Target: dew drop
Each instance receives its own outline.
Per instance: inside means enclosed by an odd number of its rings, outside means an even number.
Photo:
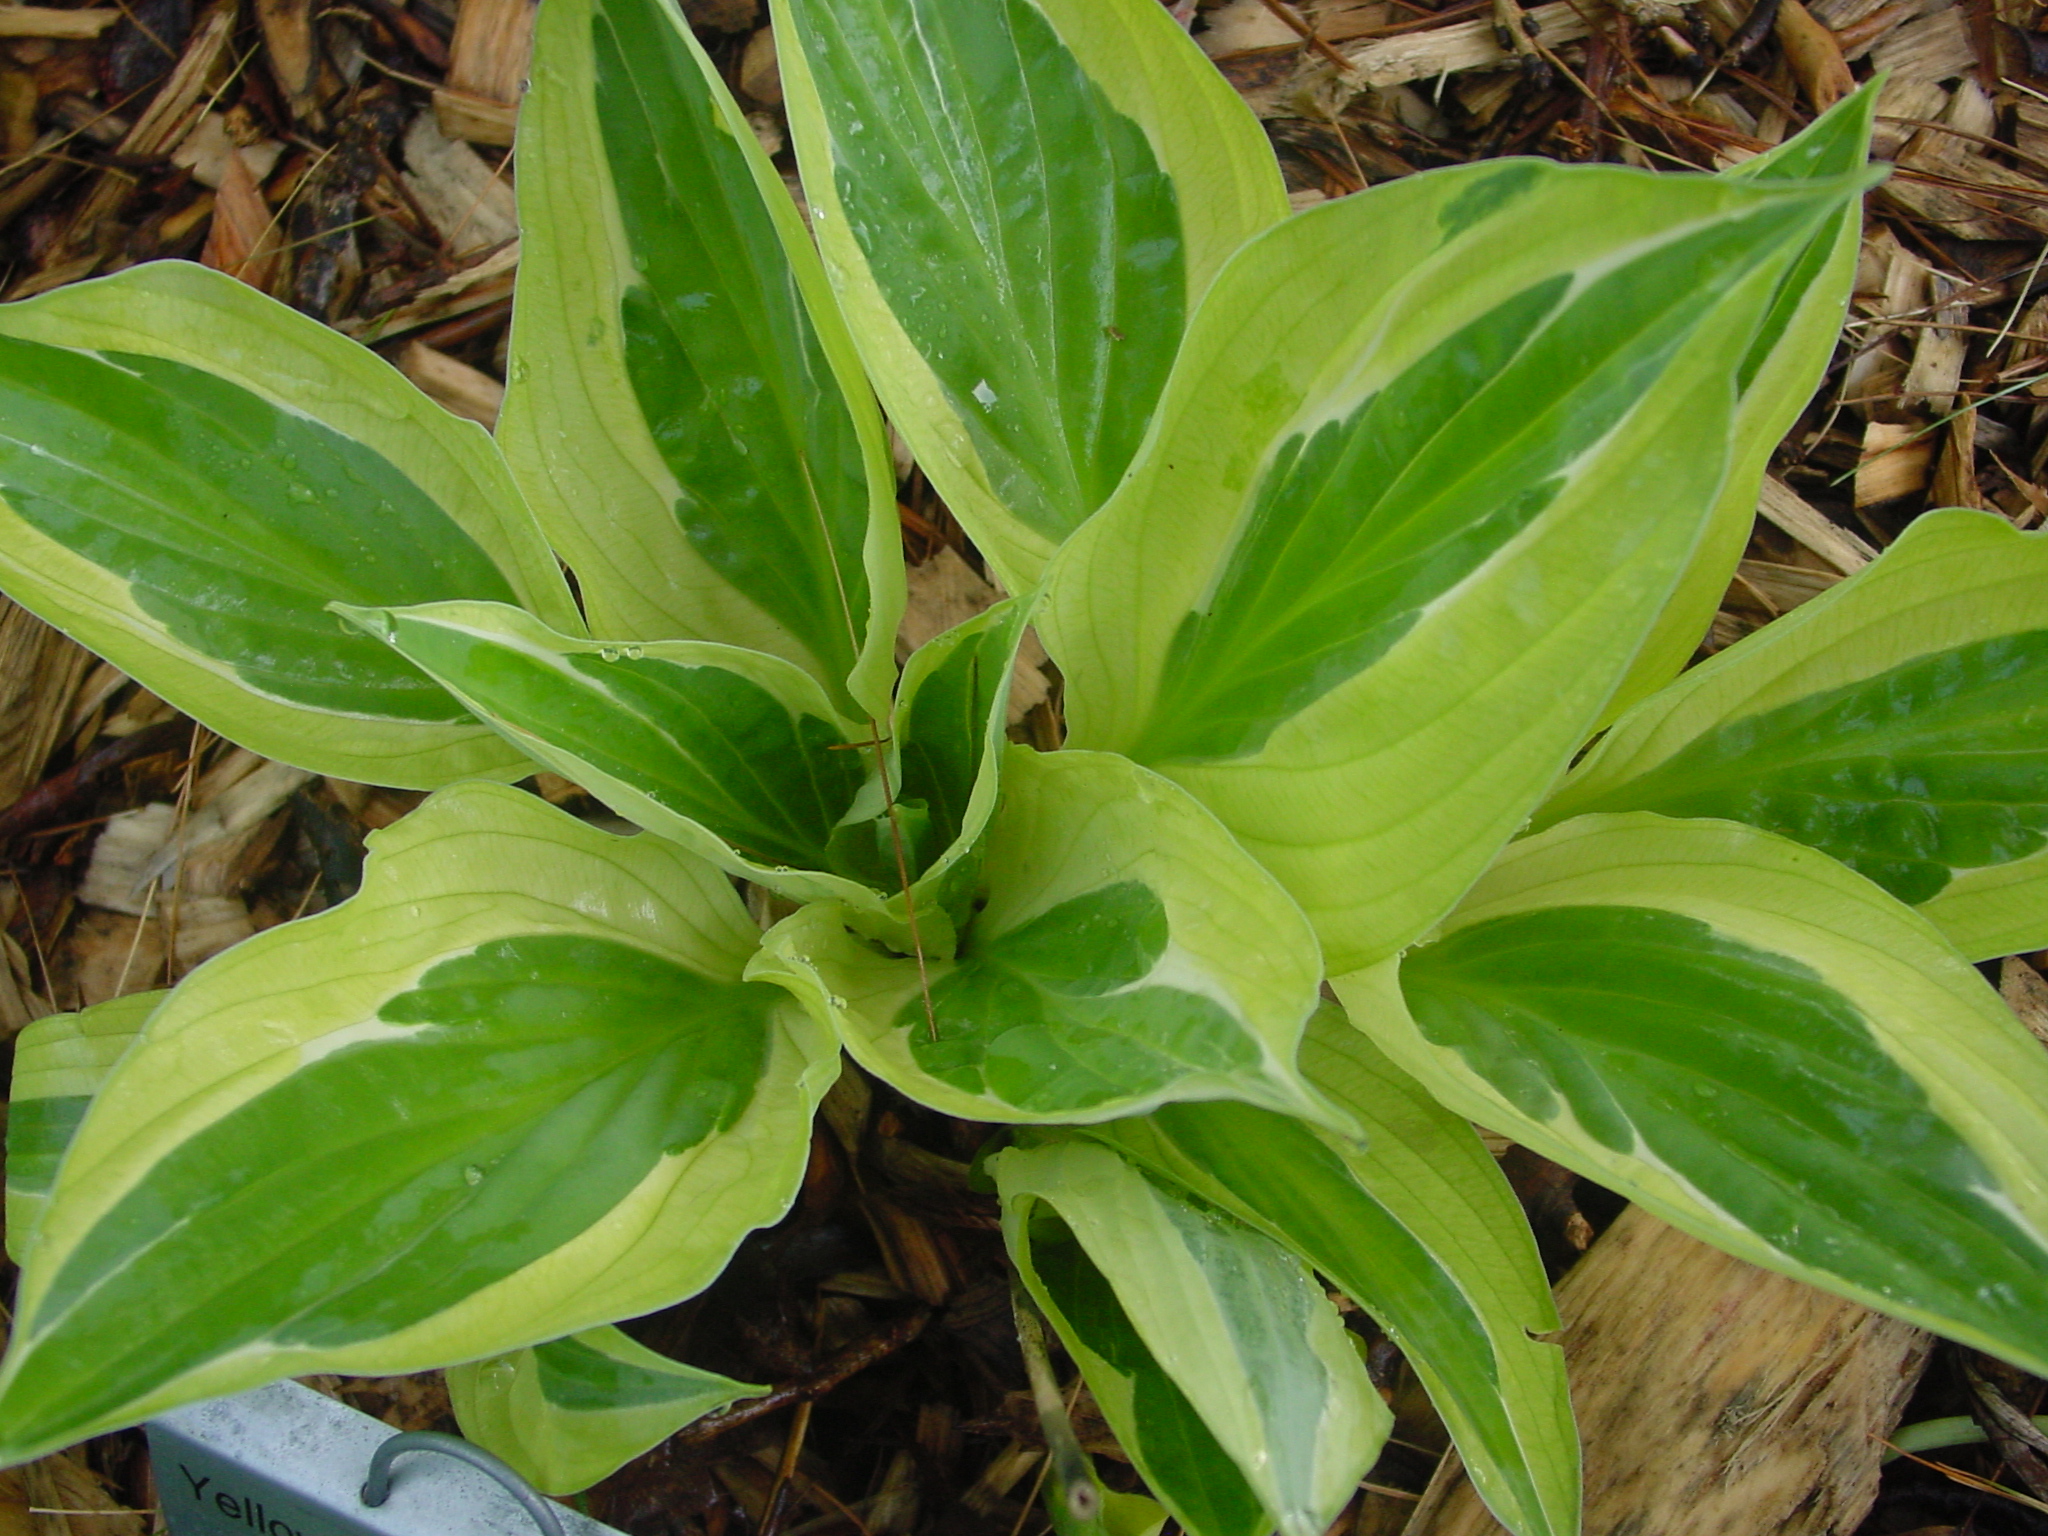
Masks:
[[[826,1000],[830,1008],[835,1011],[844,1011],[849,1005],[844,997],[836,995],[828,995]]]
[[[473,1188],[479,1185],[484,1181],[484,1170],[476,1165],[471,1165],[464,1168],[463,1176],[466,1183]]]
[[[622,652],[619,647],[606,645],[599,648],[598,654],[601,660],[608,662],[616,662],[621,659]]]
[[[621,650],[621,655],[625,660],[636,661],[642,658],[644,654],[643,648],[638,645],[626,645]]]

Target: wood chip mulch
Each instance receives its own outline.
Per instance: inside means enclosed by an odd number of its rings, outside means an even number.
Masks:
[[[1268,126],[1298,206],[1431,167],[1514,153],[1662,168],[1722,168],[1781,140],[1874,71],[1888,71],[1877,151],[1899,169],[1873,198],[1852,315],[1824,387],[1774,457],[1756,535],[1706,644],[1716,650],[1855,571],[1928,507],[1973,505],[2031,528],[2048,512],[2048,21],[2038,0],[1693,0],[1552,0],[1531,9],[1534,31],[1499,32],[1493,0],[1178,0],[1172,7]],[[89,0],[85,5],[0,4],[0,298],[15,300],[161,256],[202,260],[373,346],[452,412],[494,423],[519,249],[511,148],[534,13],[528,0]],[[837,1533],[1015,1536],[1048,1528],[1030,1500],[1045,1459],[1012,1329],[994,1205],[967,1180],[983,1131],[933,1114],[851,1072],[826,1104],[799,1205],[702,1298],[630,1325],[651,1346],[777,1389],[775,1397],[679,1435],[577,1501],[630,1536]],[[42,1014],[168,983],[243,936],[345,899],[359,882],[364,834],[403,815],[420,797],[309,776],[230,746],[0,598],[0,1040]],[[0,1536],[139,1536],[160,1527],[139,1434],[127,1431],[0,1475]],[[2048,1533],[2048,1519],[1985,1484],[2048,1498],[2012,1441],[1930,1456],[1976,1485],[1901,1458],[1884,1475],[1860,1536]],[[1352,1311],[1398,1419],[1395,1441],[1333,1533],[1402,1532],[1447,1442],[1398,1351]],[[931,631],[987,598],[971,548],[914,472],[902,487],[906,551],[915,565],[913,626]],[[683,0],[771,152],[787,155],[773,47],[757,0]],[[1616,1217],[1615,1198],[1520,1149],[1502,1149],[1556,1276]],[[2044,1384],[1940,1345],[1905,1417],[2041,1413]],[[402,1428],[453,1428],[437,1375],[383,1380],[316,1378],[315,1384]],[[1997,978],[2048,1039],[2048,989],[2034,955]],[[1135,1482],[1084,1395],[1078,1428],[1111,1483]],[[602,814],[575,786],[545,775],[530,786],[575,813]],[[1050,704],[1038,703],[1017,729],[1049,746]],[[1691,1530],[1681,1512],[1635,1530]]]

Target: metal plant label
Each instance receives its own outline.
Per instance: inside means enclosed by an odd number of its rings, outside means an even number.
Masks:
[[[160,1507],[174,1536],[525,1536],[538,1530],[535,1520],[506,1489],[483,1473],[440,1456],[409,1456],[399,1464],[387,1502],[373,1509],[360,1498],[372,1452],[396,1430],[297,1383],[285,1382],[169,1411],[147,1425]],[[565,1536],[618,1536],[617,1532],[563,1507],[553,1507]]]

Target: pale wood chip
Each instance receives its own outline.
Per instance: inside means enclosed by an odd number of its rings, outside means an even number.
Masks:
[[[1224,4],[1204,13],[1204,30],[1195,38],[1203,50],[1212,57],[1222,57],[1270,48],[1299,46],[1301,40],[1297,32],[1259,0],[1225,0]]]
[[[1840,32],[1858,25],[1889,6],[1899,4],[1901,0],[1813,0],[1809,7],[1815,18],[1832,31]],[[1925,8],[1925,0],[1904,0],[1904,12],[1906,16],[1916,15]]]
[[[228,174],[229,160],[238,153],[252,176],[259,183],[268,179],[285,147],[281,141],[266,138],[240,145],[230,132],[226,115],[211,111],[200,117],[170,158],[173,165],[190,170],[202,185],[217,189]]]
[[[0,807],[5,807],[40,782],[48,758],[65,733],[63,727],[93,660],[91,655],[31,613],[0,596]]]
[[[1774,617],[1790,611],[1824,592],[1844,578],[1840,573],[1765,561],[1743,560],[1738,567],[1738,578],[1768,609]]]
[[[1965,76],[1950,91],[1949,102],[1940,120],[1963,132],[1982,138],[1994,138],[1998,125],[1997,106],[1991,97],[1975,79]]]
[[[423,111],[416,116],[403,138],[404,183],[449,250],[458,253],[494,248],[516,237],[518,226],[514,192],[497,167],[460,138],[444,133],[434,113]]]
[[[1876,557],[1876,550],[1857,534],[1837,526],[1778,477],[1766,475],[1762,486],[1758,509],[1760,515],[1846,576],[1854,573]]]
[[[126,1511],[77,1452],[66,1451],[31,1462],[20,1469],[19,1486],[25,1501],[24,1510],[58,1510],[66,1513],[29,1515],[37,1524],[29,1528],[44,1536],[142,1536],[150,1527],[149,1515]]]
[[[194,895],[172,892],[165,900],[166,916],[151,921],[173,935],[176,976],[184,975],[200,964],[253,936],[256,930],[246,904],[238,897]]]
[[[118,997],[167,985],[206,960],[253,936],[256,928],[243,901],[234,897],[169,894],[160,899],[147,916],[99,910],[85,912],[67,940],[67,960],[71,967],[70,994],[82,1008]],[[166,953],[175,949],[175,963],[167,972]]]
[[[1856,1529],[1876,1496],[1883,1448],[1917,1382],[1933,1340],[1909,1325],[1726,1255],[1630,1206],[1562,1280],[1557,1291],[1574,1408],[1585,1446],[1585,1529],[1589,1532],[1683,1533],[1688,1536],[1823,1536]],[[1501,1529],[1476,1497],[1455,1455],[1446,1458],[1404,1536],[1499,1536]]]
[[[741,56],[737,75],[738,85],[743,93],[754,100],[770,106],[782,104],[783,93],[773,27],[761,27],[750,38]]]
[[[1935,81],[1902,79],[1894,77],[1880,91],[1878,114],[1872,133],[1872,154],[1875,159],[1894,160],[1918,131],[1909,122],[1938,119],[1948,104],[1948,92]]]
[[[0,4],[0,37],[80,40],[96,38],[122,16],[118,8],[72,10],[22,4]]]
[[[450,46],[450,62],[444,88],[435,92],[435,106],[443,131],[450,136],[497,144],[510,144],[531,56],[534,0],[461,0]]]
[[[272,77],[283,91],[294,119],[317,124],[321,120],[317,109],[320,50],[314,34],[312,0],[255,0],[255,9]]]
[[[949,545],[921,565],[910,567],[906,573],[906,605],[899,627],[896,650],[899,663],[928,641],[994,605],[1001,597],[1000,589],[978,573]]]
[[[489,375],[445,353],[416,341],[406,344],[398,355],[397,366],[420,390],[451,413],[479,423],[494,430],[505,396],[505,385]]]
[[[126,736],[172,718],[177,712],[169,703],[148,690],[135,686],[130,688],[114,710],[100,724],[98,734],[114,737]]]
[[[202,115],[201,98],[207,95],[208,81],[227,56],[237,16],[233,0],[223,0],[204,13],[192,33],[176,67],[118,147],[122,155],[149,159],[170,153]]]
[[[2022,97],[2014,106],[2015,145],[2020,152],[2038,162],[2048,165],[2048,103]]]
[[[148,871],[173,835],[177,811],[171,804],[158,802],[112,816],[96,839],[85,875],[78,891],[80,902],[107,910],[136,916],[155,905]]]
[[[896,649],[899,663],[925,642],[994,605],[1004,596],[1000,588],[976,573],[949,545],[931,559],[906,572],[906,608],[899,626]],[[1007,721],[1013,725],[1051,693],[1043,667],[1048,658],[1034,630],[1026,629],[1012,674]]]
[[[164,984],[165,935],[157,919],[106,911],[85,912],[72,929],[65,946],[65,959],[71,970],[67,1000],[82,1008]]]
[[[32,971],[26,951],[7,934],[0,932],[0,1039],[11,1039],[22,1027],[54,1011],[47,1001],[34,992]],[[0,1522],[0,1536],[6,1536],[5,1524]]]
[[[1909,425],[1872,421],[1865,426],[1861,455],[1854,479],[1854,499],[1858,508],[1921,492],[1929,484],[1936,444],[1930,435],[1922,435],[1923,429]]]
[[[510,146],[516,136],[517,106],[443,87],[435,90],[432,98],[436,116],[442,131],[449,136],[483,144]]]
[[[269,291],[283,247],[276,220],[241,150],[230,148],[224,159],[222,177],[216,192],[213,217],[201,258],[203,264],[237,278],[260,291]]]
[[[2000,994],[2021,1023],[2044,1045],[2048,1045],[2048,982],[2029,962],[2017,957],[2008,957],[2001,962]]]
[[[1413,19],[1411,13],[1403,11],[1398,14],[1388,0],[1323,0],[1320,4],[1302,7],[1316,35],[1327,42],[1337,43],[1379,30],[1400,19]]]
[[[1876,70],[1892,72],[1895,81],[1947,81],[1975,69],[1976,57],[1960,6],[1942,5],[1914,20],[1900,25],[1871,48],[1869,56]]]
[[[232,782],[216,788],[202,805],[196,792],[182,819],[174,806],[160,801],[111,817],[95,842],[78,894],[84,904],[133,915],[160,909],[166,892],[177,891],[190,898],[234,895],[248,871],[244,856],[251,844],[267,833],[274,835],[269,819],[311,775],[294,767],[249,755],[255,766]]]
[[[1853,62],[1862,58],[1894,29],[1918,14],[1922,7],[1914,0],[1894,0],[1889,4],[1880,4],[1853,22],[1833,29],[1846,61]]]
[[[1339,83],[1354,87],[1399,84],[1466,70],[1507,68],[1516,62],[1514,53],[1499,46],[1491,19],[1480,19],[1338,48],[1353,65],[1352,73],[1339,77]],[[1610,10],[1603,4],[1579,4],[1570,0],[1530,7],[1526,13],[1538,26],[1538,39],[1547,47],[1589,36],[1594,23],[1604,21]],[[1334,74],[1334,66],[1319,62],[1321,70]]]
[[[461,0],[450,48],[450,61],[446,83],[452,88],[502,102],[516,102],[521,94],[530,61],[535,0]]]
[[[519,258],[519,244],[514,242],[392,309],[366,318],[350,317],[336,323],[336,329],[366,344],[431,325],[499,301],[510,295]]]
[[[1336,43],[1334,51],[1347,61],[1342,69],[1282,24],[1289,48],[1259,50],[1244,57],[1270,56],[1279,62],[1278,70],[1251,88],[1240,82],[1240,94],[1260,116],[1305,115],[1324,119],[1362,91],[1427,80],[1471,70],[1511,68],[1519,63],[1514,50],[1500,47],[1491,19],[1478,19],[1385,38]],[[1526,10],[1545,48],[1585,38],[1612,14],[1606,0],[1553,0]]]
[[[1964,410],[1938,434],[1941,440],[1929,494],[1930,504],[1935,507],[1957,507],[1984,510],[1986,505],[1975,473],[1977,412]]]
[[[1953,411],[1968,348],[1968,339],[1962,331],[1948,328],[1969,324],[1969,304],[1944,302],[1966,286],[1959,280],[1938,272],[1929,273],[1930,319],[1935,323],[1919,329],[1904,384],[1909,403],[1922,402],[1938,416]]]
[[[586,793],[579,785],[560,775],[545,770],[534,775],[535,786],[542,797],[552,804],[560,806],[581,797]]]
[[[2048,182],[1997,164],[1954,134],[1930,128],[1917,132],[1897,157],[1900,167],[1933,179],[1897,174],[1882,188],[1882,196],[1958,238],[1974,240],[2015,239],[2029,232],[2048,233]]]

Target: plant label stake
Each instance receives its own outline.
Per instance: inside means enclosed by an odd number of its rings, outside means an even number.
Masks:
[[[522,1484],[514,1494],[511,1473],[485,1470],[466,1457],[408,1455],[396,1468],[384,1467],[383,1497],[374,1508],[364,1502],[365,1482],[379,1447],[400,1436],[388,1425],[290,1381],[169,1411],[147,1424],[159,1500],[173,1536],[525,1536],[545,1530],[545,1516],[552,1515],[561,1536],[618,1536],[615,1530],[543,1499]],[[408,1437],[407,1451],[440,1449],[424,1442],[446,1437]]]

